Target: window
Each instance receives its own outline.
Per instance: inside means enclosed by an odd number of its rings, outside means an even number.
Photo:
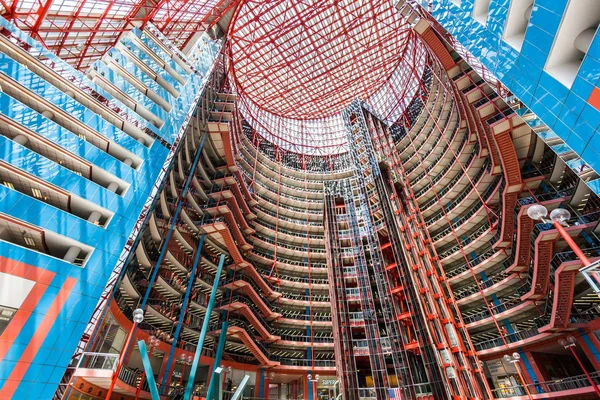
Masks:
[[[475,0],[474,4],[473,13],[473,18],[485,26],[487,23],[487,19],[489,12],[490,0]]]
[[[32,192],[33,196],[39,199],[42,199],[43,197],[42,193],[39,189],[35,188],[32,188]]]
[[[23,235],[23,238],[26,244],[27,245],[31,247],[36,247],[36,243],[34,239],[31,237],[27,235]]]
[[[571,0],[568,4],[567,8],[564,14],[546,63],[545,70],[564,85],[570,88],[576,77],[583,60],[587,53],[600,22],[600,1],[596,0]]]
[[[3,306],[0,305],[0,335],[3,335],[2,334],[14,316],[17,310],[15,309]]]
[[[533,7],[533,0],[511,0],[503,36],[503,40],[514,48],[519,51],[521,50],[527,28]]]

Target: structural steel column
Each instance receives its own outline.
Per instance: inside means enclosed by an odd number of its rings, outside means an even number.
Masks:
[[[166,386],[168,380],[170,380],[171,369],[173,358],[179,337],[183,324],[183,320],[186,313],[188,303],[195,278],[197,267],[201,258],[201,252],[204,242],[205,234],[202,234],[196,252],[190,277],[189,278],[185,295],[182,303],[177,325],[170,351],[166,363],[165,373],[162,378],[161,383],[162,386]]]
[[[213,307],[220,278],[222,272],[225,259],[225,255],[223,253],[220,258],[216,273],[207,308],[195,353],[194,358],[190,372],[185,394],[183,399],[187,400],[191,399],[195,377],[202,351]]]
[[[220,365],[227,337],[228,321],[223,321],[222,325],[217,349],[213,365],[212,372],[209,370],[210,381],[207,394],[207,400],[217,399],[216,395],[222,388],[217,387],[221,381],[220,377],[216,380],[215,371]]]

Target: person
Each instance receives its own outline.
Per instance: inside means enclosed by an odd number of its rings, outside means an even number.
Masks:
[[[231,378],[228,378],[227,381],[226,389],[226,393],[224,393],[224,396],[223,396],[225,400],[229,400],[232,396],[232,389],[233,383]]]
[[[542,387],[537,379],[534,379],[534,384],[536,389],[539,394],[544,393],[543,389],[542,388]]]

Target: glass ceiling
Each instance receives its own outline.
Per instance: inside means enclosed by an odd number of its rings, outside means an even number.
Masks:
[[[340,111],[356,98],[364,100],[370,109],[390,124],[396,121],[416,92],[425,61],[423,49],[406,22],[393,5],[393,0],[75,0],[0,0],[2,15],[43,43],[46,47],[77,68],[85,69],[115,45],[121,35],[136,26],[152,23],[176,45],[182,49],[222,15],[238,4],[229,32],[233,84],[240,95],[240,108],[248,121],[266,139],[285,150],[314,155],[338,154],[346,151],[346,141]]]
[[[357,98],[365,100],[368,106],[383,119],[391,123],[397,120],[416,92],[425,61],[425,51],[413,37],[414,33],[390,0],[303,0],[247,0],[238,9],[229,31],[232,73],[231,78],[240,98],[240,110],[249,123],[266,139],[287,150],[312,155],[326,155],[347,152],[345,133],[340,111]]]
[[[211,9],[224,7],[222,3],[232,3],[231,0],[67,0],[0,0],[0,12],[4,18],[9,20],[41,42],[49,49],[76,68],[84,69],[99,58],[110,48],[114,46],[121,35],[135,27],[151,22],[177,46],[183,48],[192,38],[196,32],[203,32],[206,27],[202,25],[210,15]]]

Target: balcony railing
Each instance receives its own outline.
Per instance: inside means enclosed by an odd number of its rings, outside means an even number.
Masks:
[[[585,375],[581,375],[526,385],[530,393],[534,394],[555,393],[570,390],[583,389],[591,386],[591,383]],[[511,387],[491,390],[495,398],[509,398],[517,396],[526,396],[527,393],[523,385],[519,385]],[[594,372],[589,374],[595,385],[600,385],[600,372]]]

